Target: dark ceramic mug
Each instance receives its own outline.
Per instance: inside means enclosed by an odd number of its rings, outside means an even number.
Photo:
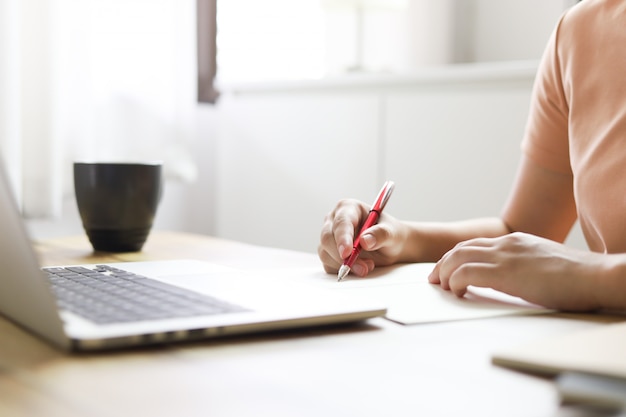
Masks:
[[[77,204],[83,226],[95,251],[132,252],[141,250],[151,230],[162,193],[162,166],[160,162],[148,163],[80,162],[74,162],[74,184]]]

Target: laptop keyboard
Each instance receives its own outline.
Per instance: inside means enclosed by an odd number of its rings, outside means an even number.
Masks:
[[[82,267],[64,267],[42,268],[47,273],[60,308],[67,310],[99,324],[106,324],[221,314],[248,311],[241,307],[222,300],[106,265],[95,265],[93,269]]]

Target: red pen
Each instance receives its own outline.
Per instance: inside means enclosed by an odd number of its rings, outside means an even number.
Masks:
[[[354,242],[352,251],[349,257],[345,259],[343,264],[338,271],[338,281],[340,281],[347,276],[360,253],[361,249],[360,240],[365,231],[375,224],[376,224],[384,208],[388,201],[395,186],[394,182],[390,181],[386,181],[379,193],[357,237]]]

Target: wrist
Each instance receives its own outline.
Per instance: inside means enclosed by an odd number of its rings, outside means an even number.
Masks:
[[[441,228],[438,223],[429,223],[407,222],[404,225],[404,242],[400,262],[436,262],[456,243],[449,242],[445,242]]]
[[[469,220],[445,223],[433,222],[408,222],[402,223],[408,232],[402,253],[406,258],[403,262],[436,262],[447,252],[460,242],[477,237],[497,237],[511,232],[500,218],[480,218]]]
[[[592,290],[594,294],[597,305],[602,309],[619,310],[626,311],[626,254],[598,255],[603,258],[603,262],[594,274],[592,279],[593,283]]]

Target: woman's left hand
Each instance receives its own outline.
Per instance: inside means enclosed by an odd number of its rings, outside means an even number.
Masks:
[[[439,260],[429,277],[429,282],[437,284],[461,297],[466,293],[468,286],[488,287],[511,295],[520,297],[530,302],[551,308],[566,310],[587,311],[602,307],[594,295],[594,278],[605,264],[607,255],[574,249],[553,241],[529,234],[516,232],[495,238],[478,238],[459,243]]]

